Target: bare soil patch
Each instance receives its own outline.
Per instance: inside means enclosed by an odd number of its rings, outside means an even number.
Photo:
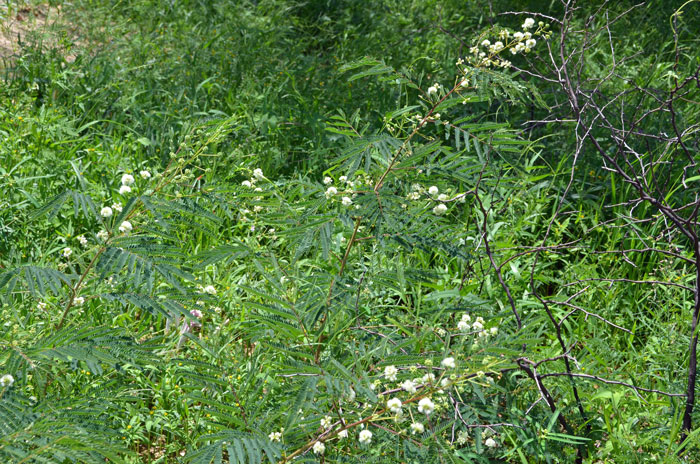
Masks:
[[[61,6],[51,6],[47,3],[25,4],[11,0],[0,0],[0,59],[6,61],[17,55],[21,50],[21,44],[29,42],[41,43],[43,48],[56,48],[64,50],[64,58],[71,63],[75,58],[74,47],[77,43],[77,26],[69,23]]]

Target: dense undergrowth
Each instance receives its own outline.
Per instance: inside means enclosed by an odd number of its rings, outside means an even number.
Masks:
[[[695,228],[698,93],[697,3],[651,2],[635,7],[582,1],[574,11],[561,2],[495,1],[394,1],[362,2],[82,0],[63,5],[62,14],[74,25],[59,42],[42,41],[42,30],[23,38],[21,53],[3,59],[0,95],[0,347],[0,459],[4,462],[88,463],[349,462],[700,462],[697,428],[683,429],[684,420],[700,421],[697,411],[684,417],[697,278],[693,237],[675,229],[662,208],[678,208],[690,231]],[[562,78],[545,78],[562,40],[576,61],[576,77],[603,110],[587,119],[589,103],[569,112]],[[673,122],[652,112],[631,135],[654,134],[646,145],[619,135],[601,114],[629,94],[633,100],[620,112],[643,112],[671,95]],[[2,14],[31,14],[31,2],[6,3]],[[610,162],[623,159],[640,176],[625,178]],[[578,51],[584,27],[598,43]],[[655,186],[657,194],[636,201],[641,184]],[[614,147],[634,145],[638,159]]]

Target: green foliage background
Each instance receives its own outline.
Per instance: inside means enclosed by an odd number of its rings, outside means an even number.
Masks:
[[[448,93],[463,78],[457,60],[500,27],[520,30],[526,11],[561,16],[561,3],[533,1],[239,1],[81,0],[63,4],[56,31],[40,30],[22,38],[21,53],[3,58],[0,114],[0,375],[11,374],[15,383],[0,390],[0,459],[4,462],[248,463],[293,462],[576,462],[699,462],[697,433],[679,445],[684,398],[647,391],[685,393],[693,299],[683,286],[694,287],[696,278],[687,260],[647,254],[627,258],[609,251],[636,246],[659,231],[641,225],[605,226],[627,214],[622,204],[633,192],[605,170],[593,151],[582,153],[573,170],[573,133],[565,127],[525,124],[549,116],[562,100],[557,87],[512,69],[485,69],[469,65],[469,87]],[[651,1],[634,9],[611,29],[619,54],[636,54],[620,71],[624,78],[659,91],[670,88],[670,72],[692,74],[700,62],[697,39],[699,5],[691,2],[680,19],[679,48],[675,48],[669,19],[683,2]],[[537,364],[541,376],[566,371],[557,335],[532,288],[549,301],[566,302],[579,289],[566,283],[592,278],[574,304],[589,311],[573,311],[560,326],[574,372],[595,377],[549,376],[543,381],[557,403],[553,412],[521,365],[523,356]],[[630,7],[625,3],[582,2],[571,22],[620,14]],[[600,79],[613,61],[603,42],[586,56],[583,78]],[[541,37],[530,55],[511,58],[516,68],[537,69],[554,37]],[[32,15],[37,3],[10,1],[0,6],[3,16]],[[399,383],[432,373],[438,378],[414,394],[398,389]],[[481,319],[490,336],[457,329],[464,315]],[[681,110],[687,125],[698,122],[697,91]],[[619,278],[671,282],[677,286],[619,285],[605,280]],[[401,397],[407,419],[398,420],[385,409],[387,398]],[[429,417],[421,416],[415,405],[430,396],[437,408]],[[130,193],[118,194],[123,173],[137,178]],[[357,442],[361,425],[374,433],[370,445]],[[674,236],[677,254],[689,259],[688,243]],[[124,209],[104,218],[99,210],[118,202]],[[572,309],[554,302],[551,310],[561,319]],[[506,283],[523,327],[519,327],[501,279]],[[661,121],[649,121],[648,132],[668,131]],[[456,359],[455,371],[439,367],[446,356]],[[411,434],[411,421],[425,423],[425,433]],[[326,447],[321,456],[310,449],[320,436]],[[384,374],[387,365],[399,368],[398,381]],[[330,434],[319,424],[329,414],[334,424]],[[441,201],[427,191],[432,185],[448,197]],[[131,234],[118,230],[124,220],[134,225]],[[436,95],[427,92],[436,82],[443,86]],[[347,439],[335,436],[349,423]]]

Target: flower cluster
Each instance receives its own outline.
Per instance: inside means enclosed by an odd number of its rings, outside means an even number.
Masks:
[[[488,386],[493,384],[493,379],[481,370],[477,371],[474,366],[457,353],[463,353],[457,345],[474,342],[469,339],[453,337],[455,345],[442,359],[434,359],[435,347],[429,348],[423,361],[409,365],[387,364],[372,368],[375,376],[366,384],[374,393],[361,400],[361,391],[349,388],[332,402],[327,413],[316,416],[316,426],[309,429],[310,435],[294,454],[311,453],[320,456],[333,449],[335,443],[344,448],[349,445],[343,441],[354,435],[357,444],[367,446],[383,435],[382,429],[411,440],[423,440],[435,435],[434,427],[449,419],[457,397],[471,394],[473,385]],[[495,327],[487,329],[485,319],[464,313],[459,315],[458,329],[462,332],[468,332],[475,340],[496,335],[499,330]],[[464,445],[471,440],[468,431],[458,427],[451,436],[443,435],[453,445]],[[441,194],[439,186],[415,187],[429,202],[439,199]],[[481,431],[484,446],[489,449],[498,447],[501,441],[492,431],[489,435]],[[497,358],[487,356],[481,361],[491,370],[491,366],[500,362]],[[273,441],[281,441],[281,432],[271,432],[269,438]],[[450,327],[444,326],[443,332],[448,332]],[[332,179],[325,185],[333,185]],[[424,435],[429,428],[430,436]],[[435,341],[443,343],[436,337]],[[433,332],[439,333],[439,328]]]
[[[438,186],[430,186],[427,190],[421,185],[417,183],[411,184],[411,189],[406,198],[411,201],[420,200],[422,196],[427,195],[434,203],[435,201],[432,211],[435,215],[444,215],[448,210],[447,202],[458,200],[460,204],[466,201],[464,193],[453,197],[445,193],[440,193]]]
[[[333,178],[329,176],[325,176],[323,179],[323,184],[328,186],[323,195],[330,200],[340,195],[340,203],[345,207],[350,207],[354,204],[353,200],[357,195],[354,190],[364,185],[371,185],[371,179],[367,178],[359,177],[354,180],[349,180],[347,176],[344,175],[339,177],[339,188],[333,185],[335,182]],[[357,209],[360,206],[356,206]]]
[[[549,38],[549,32],[547,32],[548,25],[540,21],[536,24],[534,18],[526,18],[522,26],[522,31],[511,31],[505,28],[500,30],[496,35],[497,40],[492,41],[485,37],[479,44],[474,45],[469,49],[470,55],[466,60],[474,66],[483,67],[494,67],[509,68],[512,64],[510,61],[499,56],[504,50],[509,50],[512,55],[525,54],[529,53],[537,44],[535,37],[540,37]],[[456,64],[460,65],[464,64],[464,60],[460,59]],[[534,32],[529,31],[534,28]]]
[[[312,452],[316,455],[324,455],[334,441],[347,439],[354,428],[360,429],[356,436],[359,444],[364,446],[372,444],[374,436],[370,429],[381,421],[391,420],[396,425],[395,434],[421,437],[426,431],[429,423],[438,423],[443,419],[443,415],[451,406],[452,393],[448,394],[447,389],[454,388],[454,394],[461,394],[469,389],[465,383],[485,378],[486,374],[481,371],[474,373],[457,371],[461,363],[453,356],[446,356],[437,363],[429,356],[423,363],[401,368],[393,364],[383,366],[376,378],[368,385],[382,401],[375,405],[371,402],[364,402],[357,400],[355,390],[351,388],[338,399],[338,409],[333,408],[331,414],[321,416],[315,434],[299,452]],[[486,336],[497,333],[497,329],[486,330],[484,318],[478,317],[474,320],[468,314],[464,314],[459,322],[460,330],[473,330]],[[469,433],[463,430],[453,436],[451,442],[462,445],[469,441]],[[483,435],[485,447],[492,448],[499,446],[497,438],[492,433]],[[270,441],[281,441],[281,432],[273,432],[269,434]],[[425,192],[434,197],[440,194],[436,187]],[[357,418],[346,421],[344,416],[357,414]],[[333,415],[340,413],[339,422],[334,422]],[[410,371],[411,378],[401,378]],[[492,382],[487,376],[486,381]],[[420,370],[422,375],[416,375]]]
[[[115,202],[110,206],[103,206],[100,210],[100,216],[105,219],[111,218],[115,213],[121,213],[123,209],[122,202]],[[119,192],[122,195],[132,192],[132,186],[136,181],[133,175],[126,173],[121,176],[121,184]],[[132,224],[128,221],[124,221],[119,225],[118,230],[123,233],[130,233],[133,229]],[[109,232],[102,230],[97,233],[97,238],[101,241],[106,241],[109,237]],[[143,180],[148,180],[152,177],[150,172],[146,170],[142,170],[138,173]],[[82,246],[86,246],[88,242],[84,236],[80,236],[78,239]]]
[[[489,329],[484,327],[484,320],[482,317],[478,317],[472,322],[471,315],[464,313],[457,325],[458,331],[465,333],[471,333],[476,334],[477,338],[473,341],[473,349],[479,345],[479,340],[486,340],[490,337],[498,334],[498,327],[494,326]]]
[[[410,200],[419,200],[421,196],[421,193],[425,191],[425,189],[419,184],[413,184],[412,187],[411,192],[407,195],[407,199]]]
[[[255,168],[252,173],[252,175],[249,179],[242,181],[241,186],[251,189],[256,193],[260,193],[264,191],[258,184],[258,182],[269,180],[265,176],[261,168]],[[247,214],[251,213],[251,210],[243,208],[239,212],[244,216],[240,217],[242,221],[248,221]],[[252,206],[252,212],[257,213],[263,211],[264,207],[260,204],[256,204]],[[253,201],[259,202],[263,200],[262,196],[255,196]],[[255,232],[255,224],[251,224],[249,228],[251,232]]]
[[[461,318],[457,325],[458,331],[463,332],[472,331],[477,333],[481,337],[487,337],[490,335],[498,335],[498,328],[495,326],[488,330],[484,329],[484,319],[481,317],[477,317],[473,323],[471,323],[471,315],[464,313]]]
[[[446,400],[442,397],[435,400],[428,395],[432,392],[443,393],[435,383],[436,377],[433,372],[428,372],[424,376],[413,379],[405,379],[400,384],[400,389],[410,395],[405,401],[397,395],[388,396],[398,391],[391,390],[378,395],[387,395],[384,409],[378,410],[368,416],[358,411],[364,419],[355,424],[360,430],[357,436],[358,442],[362,445],[369,445],[373,438],[373,433],[366,427],[375,418],[381,420],[381,414],[390,413],[395,423],[407,421],[407,428],[402,433],[417,435],[423,434],[426,429],[424,423],[417,419],[416,414],[420,414],[428,420],[438,411],[446,406]],[[308,444],[309,448],[317,455],[324,454],[333,436],[333,419],[331,415],[325,415],[320,420],[320,429],[323,433]],[[386,365],[382,372],[382,376],[386,382],[397,382],[400,372],[396,365]],[[340,413],[348,412],[347,406],[355,403],[356,395],[354,390],[350,389],[349,393],[344,394],[340,401],[341,406]],[[335,436],[339,440],[349,438],[349,427],[342,417],[335,432]],[[446,357],[439,363],[444,370],[455,369],[457,365],[454,357]],[[281,432],[273,432],[268,435],[271,441],[281,441]],[[380,379],[376,379],[371,385],[373,390],[381,385]],[[369,405],[368,403],[357,403],[363,412]],[[409,368],[410,372],[414,372],[420,367],[414,366]],[[415,397],[419,389],[423,390],[420,397]],[[456,374],[452,374],[450,379],[457,379]],[[426,364],[432,365],[431,360],[426,360]],[[414,409],[406,411],[411,404]]]
[[[261,188],[256,186],[256,183],[266,179],[263,172],[261,168],[255,168],[251,178],[242,182],[241,185],[245,187],[254,189],[255,192],[261,192],[262,190]]]
[[[121,186],[118,192],[122,195],[126,194],[131,192],[131,185],[133,185],[135,181],[134,177],[130,174],[124,174],[121,179]]]

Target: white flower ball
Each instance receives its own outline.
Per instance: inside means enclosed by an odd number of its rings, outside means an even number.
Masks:
[[[435,406],[431,399],[426,397],[421,399],[418,404],[418,411],[427,415],[429,415],[434,411],[435,407]]]
[[[113,214],[113,209],[108,206],[104,206],[100,211],[101,216],[105,218],[108,218],[112,216]]]
[[[122,185],[128,186],[132,185],[135,181],[134,177],[130,174],[125,174],[121,177],[121,181]]]
[[[372,432],[366,429],[362,430],[359,434],[359,442],[362,444],[368,444],[371,442],[372,436]]]
[[[7,387],[12,386],[15,380],[13,376],[9,374],[6,374],[1,377],[0,378],[0,387]]]
[[[448,209],[446,205],[441,203],[441,204],[436,205],[433,209],[433,213],[437,215],[441,215],[445,213],[447,210]]]
[[[123,233],[127,233],[133,230],[133,228],[132,224],[128,221],[123,221],[121,225],[119,227],[119,231]]]
[[[522,26],[523,29],[526,30],[532,28],[535,24],[535,22],[533,18],[526,18]]]
[[[209,294],[212,295],[216,295],[217,292],[216,291],[215,287],[211,285],[209,285],[203,288],[203,290],[204,292]]]
[[[413,422],[410,426],[413,435],[414,434],[423,434],[425,429],[423,424],[421,423]]]
[[[398,369],[393,365],[389,365],[391,366],[386,366],[384,370],[384,375],[388,381],[396,381],[398,372]]]
[[[392,398],[387,401],[387,407],[391,412],[396,413],[400,413],[402,409],[402,403],[400,399],[398,398]]]
[[[405,380],[401,385],[401,388],[411,394],[412,394],[416,393],[417,389],[413,381],[409,380]]]
[[[325,450],[325,446],[321,441],[317,441],[314,445],[313,448],[313,452],[318,455],[320,455],[324,454]]]
[[[320,424],[323,429],[326,429],[330,427],[332,423],[332,417],[328,415],[321,419]]]

